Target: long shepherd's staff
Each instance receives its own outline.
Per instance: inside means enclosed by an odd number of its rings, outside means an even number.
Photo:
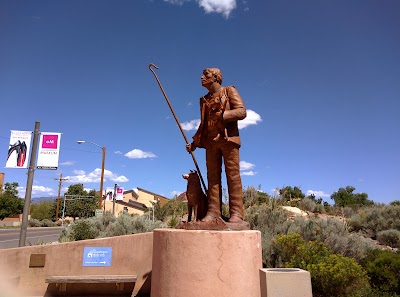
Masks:
[[[154,75],[161,90],[173,115],[178,126],[184,138],[187,145],[189,144],[189,143],[183,129],[182,128],[176,115],[168,98],[156,74],[152,68],[151,69],[152,66],[157,69],[159,68],[157,66],[153,64],[149,64],[149,66],[148,66],[150,70]],[[199,168],[193,152],[191,150],[190,152],[198,174],[205,192],[206,193],[207,193],[207,189],[206,187]]]

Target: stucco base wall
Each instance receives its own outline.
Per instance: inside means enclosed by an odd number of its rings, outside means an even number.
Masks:
[[[255,297],[260,297],[260,284],[259,271],[262,266],[262,256],[261,235],[260,231],[213,231],[170,229],[158,229],[154,231],[153,246],[153,264],[151,297],[246,297],[250,296]]]
[[[310,273],[304,270],[296,268],[267,268],[265,269],[260,269],[260,278],[262,297],[312,297],[312,289]]]
[[[0,277],[4,280],[15,276],[18,280],[18,285],[14,285],[17,296],[55,296],[57,291],[55,284],[48,284],[44,282],[47,276],[55,276],[92,275],[137,275],[137,280],[133,292],[135,295],[140,289],[140,293],[150,293],[150,283],[152,264],[153,232],[139,234],[81,241],[51,245],[33,246],[0,250]],[[102,267],[93,267],[83,266],[83,255],[84,247],[112,247],[112,252],[111,265]],[[45,254],[45,263],[44,267],[29,267],[31,254]],[[115,284],[108,286],[97,286],[93,295],[105,293],[108,288],[116,293]],[[73,291],[78,290],[80,285],[66,285]],[[132,289],[131,287],[129,297],[132,293]],[[129,286],[126,286],[126,290],[129,290]],[[85,289],[90,289],[87,285]]]

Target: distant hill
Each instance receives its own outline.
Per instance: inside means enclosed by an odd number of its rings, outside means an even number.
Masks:
[[[47,201],[55,201],[53,200],[57,199],[56,195],[55,197],[38,197],[32,198],[32,203],[35,204],[42,203],[40,202]]]

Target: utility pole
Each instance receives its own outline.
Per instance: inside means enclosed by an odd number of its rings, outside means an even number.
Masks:
[[[62,175],[62,173],[60,173],[60,175],[59,179],[56,178],[54,179],[59,181],[58,192],[57,205],[56,210],[56,214],[55,221],[58,221],[59,210],[60,198],[60,194],[63,181],[67,180],[69,179],[64,178],[63,180]]]

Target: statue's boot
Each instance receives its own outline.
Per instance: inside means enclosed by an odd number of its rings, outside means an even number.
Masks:
[[[208,210],[206,216],[200,221],[205,222],[210,222],[219,218],[220,218],[220,202],[219,197],[215,198],[210,197],[208,203]]]
[[[239,223],[243,222],[244,215],[243,210],[243,201],[241,197],[238,197],[238,199],[234,199],[233,197],[230,197],[229,204],[230,217],[229,222],[232,223]]]

